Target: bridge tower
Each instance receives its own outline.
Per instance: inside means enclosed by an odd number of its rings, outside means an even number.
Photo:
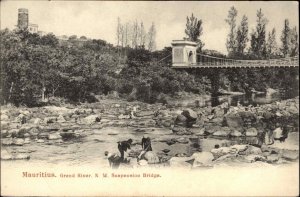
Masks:
[[[175,67],[183,67],[181,68],[188,67],[194,65],[196,65],[196,55],[197,43],[195,42],[184,40],[173,40],[171,44],[172,44],[172,66]]]

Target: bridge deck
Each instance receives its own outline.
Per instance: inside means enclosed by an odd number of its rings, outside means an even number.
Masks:
[[[299,60],[298,56],[294,57],[282,58],[278,59],[258,60],[237,60],[233,59],[221,58],[210,56],[209,55],[197,54],[197,63],[189,63],[185,64],[179,63],[173,63],[173,68],[259,68],[280,67],[299,67]]]

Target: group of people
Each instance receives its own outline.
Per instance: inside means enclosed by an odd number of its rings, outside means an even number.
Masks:
[[[118,149],[120,153],[120,156],[116,154],[111,154],[107,151],[105,151],[105,155],[108,159],[110,167],[115,168],[119,167],[120,163],[129,163],[129,161],[126,157],[125,159],[125,151],[126,153],[128,149],[131,149],[132,144],[133,140],[132,139],[128,139],[128,140],[118,142]],[[138,155],[138,159],[141,159],[144,154],[149,151],[152,151],[151,140],[149,137],[146,137],[144,135],[141,142],[142,150],[139,156]]]

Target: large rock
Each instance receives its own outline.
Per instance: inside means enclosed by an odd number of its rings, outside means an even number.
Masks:
[[[237,113],[230,113],[232,114],[228,114],[224,117],[225,119],[226,125],[231,128],[235,128],[237,129],[242,128],[244,123],[242,117]]]
[[[9,120],[9,116],[5,114],[1,114],[1,118],[0,119],[2,121],[0,122],[5,121]]]
[[[12,159],[15,160],[21,160],[26,159],[30,159],[30,155],[29,154],[19,153],[15,155],[14,155]]]
[[[189,143],[189,140],[187,138],[183,137],[179,138],[178,139],[177,137],[176,142],[180,143],[185,144]]]
[[[232,149],[230,150],[235,150],[236,153],[242,152],[247,150],[248,149],[248,145],[241,145],[235,144],[237,145],[234,145],[230,147]],[[258,150],[257,152],[259,152]]]
[[[57,122],[61,123],[66,122],[65,117],[64,119],[63,115],[59,115],[57,119]]]
[[[242,133],[241,132],[237,130],[233,130],[230,134],[230,136],[234,137],[238,137],[242,136]]]
[[[215,126],[217,125],[213,126],[209,125],[211,126],[206,126],[205,129],[205,133],[208,134],[212,134],[216,132],[221,130],[221,127],[219,126]]]
[[[96,122],[100,122],[101,120],[101,118],[97,115],[92,115],[88,116],[83,119],[82,120],[83,123],[86,124],[92,124]]]
[[[192,164],[194,160],[194,158],[188,157],[172,157],[168,162],[171,167],[180,167],[191,168],[192,166]]]
[[[183,115],[179,114],[181,115],[178,115],[175,121],[175,124],[178,125],[182,126],[186,126],[187,118]]]
[[[139,111],[141,112],[137,112],[135,115],[138,117],[152,116],[154,116],[154,112],[152,111]]]
[[[299,157],[299,151],[293,150],[283,150],[282,153],[282,158],[286,159],[287,160],[292,160],[290,161],[297,160]]]
[[[49,134],[48,137],[49,140],[55,140],[63,138],[62,137],[58,132],[57,133]]]
[[[250,154],[258,155],[262,154],[262,150],[259,148],[254,146],[248,145],[247,149],[244,151],[240,150],[242,151],[239,151],[239,154],[242,155],[252,155]]]
[[[21,146],[25,145],[24,144],[24,139],[20,138],[15,138],[12,140],[14,145]]]
[[[13,158],[12,154],[10,154],[7,150],[3,149],[1,151],[1,160],[11,160]]]
[[[157,155],[152,151],[149,151],[145,153],[144,156],[145,160],[150,164],[152,164],[159,163],[159,159]]]
[[[231,131],[230,128],[226,127],[222,127],[221,130],[219,130],[213,133],[213,136],[219,136],[224,137],[228,136]]]
[[[249,137],[254,137],[258,135],[258,132],[256,128],[252,127],[252,128],[247,129],[245,135]]]
[[[212,153],[208,152],[201,152],[197,153],[194,153],[191,157],[195,159],[193,163],[193,168],[196,167],[211,167],[213,164],[212,163],[214,159],[214,157]]]
[[[211,150],[212,155],[213,153],[214,158],[218,158],[222,156],[230,153],[235,153],[233,152],[232,151],[230,147],[221,147],[219,148],[215,148]]]
[[[244,158],[247,162],[252,163],[258,161],[266,161],[266,158],[260,155],[248,155]]]
[[[274,95],[272,94],[278,93],[278,90],[273,89],[271,88],[267,88],[266,91],[266,95],[269,96]]]
[[[53,123],[55,123],[57,121],[57,117],[48,117],[44,118],[44,123],[48,124]]]
[[[214,110],[214,117],[222,117],[223,119],[224,113],[224,109],[219,107],[216,107]]]
[[[198,116],[196,112],[191,109],[188,108],[188,109],[183,110],[182,115],[184,115],[187,119],[189,121],[196,121],[196,120]]]
[[[4,145],[8,146],[13,144],[13,142],[12,138],[3,138],[5,139],[1,139],[1,144]]]
[[[277,128],[273,131],[274,140],[275,139],[277,140],[283,138],[284,137],[283,134],[283,130],[279,127]]]

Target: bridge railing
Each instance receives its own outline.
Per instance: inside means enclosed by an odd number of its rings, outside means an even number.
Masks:
[[[281,58],[277,59],[257,60],[238,60],[234,59],[222,58],[211,56],[197,53],[197,63],[195,64],[191,64],[191,66],[207,67],[211,67],[216,66],[216,67],[220,66],[233,67],[266,67],[287,66],[291,66],[296,67],[294,66],[299,66],[299,57],[297,56],[293,57]]]

